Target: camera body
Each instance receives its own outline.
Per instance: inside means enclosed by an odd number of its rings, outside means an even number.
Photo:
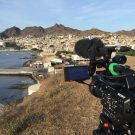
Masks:
[[[99,129],[103,130],[104,129],[105,134],[110,135],[114,135],[114,133],[110,134],[107,132],[112,132],[125,131],[131,128],[133,124],[133,120],[132,120],[135,114],[135,74],[134,70],[130,69],[130,67],[121,65],[120,63],[124,64],[122,57],[126,63],[125,56],[119,57],[121,56],[116,56],[116,58],[113,58],[112,61],[105,60],[103,59],[90,61],[90,66],[69,66],[64,68],[64,71],[65,81],[76,81],[80,83],[84,83],[82,82],[87,79],[91,79],[91,83],[87,85],[89,85],[89,90],[92,94],[93,95],[101,100],[101,104],[103,105],[102,115],[101,113],[100,120]],[[113,63],[115,65],[114,67],[115,71],[117,70],[118,75],[112,75],[109,70],[109,66]],[[103,67],[106,69],[101,71],[96,71],[96,67]],[[108,127],[105,127],[104,123],[107,123]],[[96,135],[101,135],[99,134],[93,134]],[[116,62],[118,63],[120,64],[116,64]]]
[[[130,124],[132,118],[133,118],[135,107],[135,102],[134,104],[135,96],[135,77],[133,73],[133,70],[129,69],[125,69],[127,70],[125,71],[127,76],[117,77],[111,78],[109,79],[109,75],[107,78],[105,77],[101,74],[93,76],[91,80],[90,89],[89,89],[92,94],[97,97],[101,99],[101,103],[103,106],[103,112],[110,121],[110,129],[115,130],[119,130],[119,126],[123,125]],[[123,128],[125,127],[120,127]],[[109,82],[107,81],[109,80]],[[133,85],[130,85],[131,84]]]
[[[80,83],[86,84],[84,81],[87,79],[91,79],[91,83],[86,85],[89,85],[89,90],[92,94],[100,99],[103,106],[103,109],[101,114],[100,115],[100,122],[99,126],[95,131],[94,129],[93,135],[135,135],[135,71],[129,68],[131,67],[122,64],[125,64],[127,60],[126,56],[122,55],[116,55],[115,57],[111,58],[111,56],[112,52],[116,52],[121,51],[119,52],[135,51],[128,47],[124,46],[105,46],[101,40],[97,38],[95,38],[90,40],[88,39],[83,39],[78,41],[75,45],[75,52],[80,56],[84,58],[88,58],[91,60],[90,61],[89,65],[83,66],[72,66],[64,67],[64,71],[65,81],[76,81]],[[96,69],[99,68],[105,68],[101,71],[97,71]]]

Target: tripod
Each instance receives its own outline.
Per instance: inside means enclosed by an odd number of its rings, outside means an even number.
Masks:
[[[132,126],[131,124],[129,129],[129,125],[125,124],[126,125],[121,125],[117,126],[113,125],[113,124],[108,118],[105,114],[101,113],[103,114],[100,114],[100,123],[98,128],[93,131],[93,135],[135,135],[135,115],[132,120],[134,120],[130,123],[132,123]]]

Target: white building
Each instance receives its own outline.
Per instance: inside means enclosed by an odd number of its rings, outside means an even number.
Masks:
[[[55,58],[51,60],[51,64],[52,63],[62,64],[62,60],[57,58]]]
[[[44,65],[45,68],[51,67],[51,62],[45,62]]]
[[[135,51],[135,43],[134,45],[130,45],[132,50],[133,48]]]
[[[37,69],[42,68],[40,69],[44,68],[44,65],[42,61],[37,61],[33,63],[32,66],[33,68]]]
[[[4,47],[5,43],[3,40],[0,40],[0,46]]]
[[[87,60],[77,55],[72,55],[71,58],[72,60],[77,61],[82,61]]]
[[[65,50],[71,52],[75,51],[74,50],[75,44],[77,42],[73,41],[70,41],[72,42],[68,42],[66,45],[66,46]]]

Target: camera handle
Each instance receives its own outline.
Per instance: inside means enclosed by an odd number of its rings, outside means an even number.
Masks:
[[[134,122],[132,125],[133,131],[132,128],[130,131],[129,129],[126,125],[125,129],[121,128],[123,127],[123,125],[115,128],[118,128],[116,129],[115,130],[114,126],[109,120],[106,116],[105,114],[101,113],[100,116],[100,123],[98,127],[98,128],[93,131],[93,135],[130,135],[135,135],[134,129],[135,127],[134,128],[135,121]],[[132,130],[132,134],[131,134],[131,130]],[[135,116],[134,119],[135,120]]]

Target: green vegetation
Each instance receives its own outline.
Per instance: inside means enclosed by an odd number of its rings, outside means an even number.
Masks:
[[[8,48],[12,48],[16,50],[20,50],[21,48],[17,45],[15,44],[17,43],[14,43],[6,42],[5,47]]]
[[[43,50],[35,48],[30,49],[34,52],[38,53],[43,52]]]
[[[135,52],[130,51],[128,52],[119,52],[116,54],[120,54],[130,56],[135,56]]]
[[[62,51],[58,51],[56,54],[56,56],[60,56],[62,53],[65,54],[75,54],[75,52]]]
[[[57,51],[56,56],[60,56],[63,52],[63,54],[67,54],[69,52],[65,51]]]

